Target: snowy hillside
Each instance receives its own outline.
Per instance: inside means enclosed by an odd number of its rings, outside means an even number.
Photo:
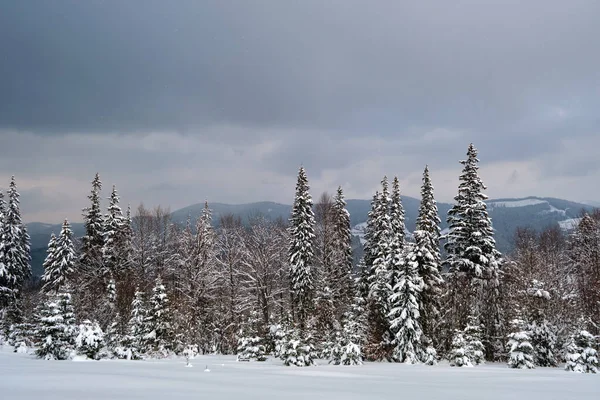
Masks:
[[[31,355],[11,353],[6,345],[0,352],[0,391],[3,399],[36,400],[42,398],[46,400],[142,399],[147,400],[204,399],[242,400],[263,399],[320,399],[335,400],[368,399],[373,400],[393,398],[439,400],[497,400],[520,399],[537,400],[596,399],[600,385],[599,376],[566,372],[559,368],[540,368],[533,370],[508,369],[504,364],[485,365],[474,368],[452,368],[445,364],[434,366],[396,364],[392,363],[370,363],[357,367],[332,366],[325,363],[319,366],[301,369],[282,366],[280,361],[269,360],[264,363],[240,363],[232,356],[201,356],[192,361],[193,368],[186,368],[183,359],[156,361],[47,361],[35,359]]]

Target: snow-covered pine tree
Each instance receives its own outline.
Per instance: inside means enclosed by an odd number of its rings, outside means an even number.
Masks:
[[[531,344],[530,332],[524,329],[526,324],[521,319],[516,319],[511,322],[514,331],[508,335],[508,339],[507,347],[509,355],[508,365],[510,368],[527,369],[534,369],[534,359],[533,354],[534,350]]]
[[[434,345],[441,341],[437,334],[439,324],[441,304],[440,303],[444,281],[441,275],[441,259],[439,243],[441,234],[440,227],[441,221],[439,217],[438,210],[433,191],[434,189],[430,179],[428,167],[426,165],[423,175],[423,181],[421,189],[421,199],[419,211],[416,222],[416,231],[421,233],[415,233],[415,240],[418,246],[426,248],[431,257],[427,256],[427,262],[423,266],[419,273],[423,280],[424,284],[423,290],[421,294],[421,301],[423,306],[421,323],[424,335],[433,341]]]
[[[316,351],[309,338],[306,338],[306,334],[297,329],[291,329],[286,336],[286,341],[280,349],[280,356],[286,366],[292,366],[303,367],[316,365],[315,361],[317,357]]]
[[[396,177],[393,182],[393,186],[391,200],[389,209],[390,213],[389,259],[386,285],[388,290],[388,297],[392,294],[393,289],[394,289],[404,273],[405,267],[405,226],[404,219],[405,221],[404,211],[402,206],[400,190],[398,178]],[[392,335],[395,335],[396,331],[392,330]],[[390,310],[388,307],[388,314]]]
[[[114,184],[109,201],[108,211],[104,219],[102,256],[103,266],[103,274],[105,278],[109,276],[120,276],[124,268],[123,262],[128,261],[121,258],[122,254],[123,240],[122,235],[126,221],[119,204],[120,199]]]
[[[261,321],[258,312],[252,311],[242,331],[238,341],[237,356],[238,361],[249,361],[253,360],[258,361],[264,361],[267,359],[265,346],[264,344],[265,340],[260,333],[260,325]]]
[[[138,287],[135,292],[134,298],[131,305],[131,313],[127,328],[127,335],[123,338],[122,345],[122,349],[118,352],[117,357],[131,359],[139,359],[145,350],[144,345],[144,338],[147,332],[145,324],[147,312],[144,299],[144,292],[140,291]]]
[[[571,336],[565,348],[565,355],[566,363],[565,370],[573,372],[584,373],[598,373],[599,362],[597,352],[594,347],[595,337],[586,330],[576,330]]]
[[[429,234],[431,241],[431,245],[430,252],[435,256],[438,263],[441,263],[441,258],[440,253],[439,242],[441,235],[441,231],[440,226],[441,220],[439,216],[437,204],[434,197],[434,190],[429,173],[428,165],[426,166],[423,174],[421,190],[421,200],[418,215],[416,221],[416,230],[424,231]]]
[[[336,309],[339,316],[348,310],[348,304],[352,301],[354,294],[352,271],[353,266],[352,239],[350,215],[346,208],[346,203],[341,185],[337,190],[334,200],[334,224],[332,245],[334,250],[333,257],[333,263],[336,269],[336,283],[337,289],[335,294],[336,298]]]
[[[487,343],[492,343],[491,338],[498,323],[499,314],[497,298],[499,281],[499,263],[501,255],[496,248],[491,220],[488,214],[485,201],[487,197],[483,192],[486,188],[478,174],[477,149],[470,143],[467,153],[467,159],[460,162],[464,167],[461,176],[455,203],[448,213],[449,233],[445,236],[447,240],[445,247],[448,254],[446,263],[452,276],[450,280],[451,306],[451,317],[454,327],[464,326],[469,312],[483,316]],[[489,354],[494,351],[490,347]]]
[[[85,229],[85,235],[81,238],[80,260],[81,265],[89,269],[94,269],[99,268],[102,264],[102,249],[104,245],[104,218],[102,214],[100,202],[100,194],[102,187],[102,183],[97,172],[92,182],[92,189],[88,198],[91,203],[89,207],[84,209],[83,217]]]
[[[365,262],[370,262],[371,266],[368,274],[369,282],[368,305],[367,303],[369,332],[368,336],[368,342],[364,349],[368,358],[372,360],[382,360],[391,358],[391,339],[388,316],[390,309],[389,302],[391,289],[390,285],[392,256],[391,251],[391,242],[392,236],[389,209],[389,189],[387,177],[382,179],[382,192],[376,194],[372,210],[369,214],[367,235],[368,243],[366,247],[368,252],[365,256]]]
[[[73,307],[71,303],[71,295],[68,293],[60,293],[55,296],[48,297],[41,311],[37,325],[34,333],[36,344],[36,354],[39,358],[43,358],[49,360],[65,360],[70,357],[75,345],[76,328]]]
[[[8,204],[4,212],[4,217],[1,225],[2,231],[0,235],[0,309],[4,308],[8,306],[19,298],[21,289],[24,282],[31,276],[30,257],[30,239],[26,228],[21,219],[19,193],[18,193],[14,176],[13,175],[7,192],[8,200]]]
[[[425,231],[417,230],[413,234],[415,242],[411,256],[411,261],[416,264],[417,272],[422,282],[422,289],[419,296],[420,314],[420,321],[424,334],[429,340],[433,341],[436,335],[438,327],[440,323],[440,299],[442,292],[443,281],[435,255],[431,253],[431,239],[429,233]]]
[[[105,336],[97,321],[93,321],[86,320],[81,324],[79,326],[78,333],[75,339],[75,344],[77,353],[93,360],[97,360],[101,359],[103,355],[102,352],[105,346]]]
[[[72,233],[69,222],[65,219],[59,236],[55,238],[54,243],[52,237],[48,246],[48,255],[44,264],[45,271],[41,281],[44,282],[43,290],[47,292],[53,291],[57,293],[67,285],[68,285],[75,271],[76,255],[72,237]]]
[[[471,367],[473,366],[471,361],[467,354],[466,347],[466,343],[462,331],[456,330],[453,337],[452,342],[451,350],[448,356],[449,361],[451,366],[456,367]]]
[[[530,324],[527,330],[530,332],[531,338],[531,343],[533,347],[534,363],[535,365],[543,367],[554,367],[558,364],[555,353],[556,337],[554,330],[547,320],[543,319],[539,322],[535,321]]]
[[[290,221],[289,233],[290,235],[289,254],[290,276],[294,316],[303,332],[313,303],[314,289],[314,273],[313,269],[314,257],[313,243],[315,236],[315,219],[312,207],[312,198],[309,192],[308,181],[304,167],[300,167],[297,181],[295,198]]]
[[[465,341],[465,352],[471,363],[478,365],[485,362],[485,348],[482,342],[483,330],[482,324],[481,324],[476,316],[470,315],[467,320],[467,324],[463,332],[463,336]]]
[[[4,199],[4,193],[0,190],[0,321],[5,328],[11,324],[5,321],[3,310],[8,304],[12,291],[10,287],[12,278],[9,274],[8,267],[4,261],[4,254],[5,246],[3,238],[7,207],[7,205]],[[5,331],[8,329],[4,328]]]
[[[399,180],[398,177],[394,177],[392,185],[392,192],[390,202],[390,220],[391,240],[392,246],[398,246],[398,248],[403,249],[404,248],[406,232],[405,221],[405,212],[402,204]]]
[[[118,312],[113,320],[107,327],[104,337],[107,351],[110,357],[122,358],[127,359],[127,354],[124,345],[128,338],[123,334],[120,314]]]
[[[49,274],[53,269],[55,263],[56,255],[55,257],[56,245],[56,239],[57,241],[56,235],[52,232],[47,248],[46,253],[46,257],[43,263],[44,273],[41,280],[44,284],[42,288],[43,291],[49,291],[47,287],[48,281],[52,279]]]
[[[370,285],[369,290],[369,297],[374,300],[382,313],[386,316],[389,309],[389,299],[390,289],[388,284],[390,277],[391,249],[392,239],[392,229],[389,211],[389,190],[387,176],[382,179],[382,191],[377,200],[375,212],[373,216],[373,230],[369,239],[371,241],[369,246],[373,260]]]
[[[420,293],[424,284],[418,273],[420,259],[419,250],[415,245],[409,245],[407,254],[402,264],[402,268],[389,300],[391,309],[389,314],[390,328],[394,334],[394,338],[392,342],[394,346],[393,355],[395,361],[410,364],[414,364],[419,362],[423,359],[424,351],[421,341],[422,337],[422,332],[420,324]]]
[[[169,307],[169,302],[165,287],[162,283],[160,275],[156,280],[150,300],[150,306],[147,311],[144,323],[146,332],[143,338],[145,353],[149,353],[154,356],[163,357],[167,356],[173,345],[173,335],[171,323],[171,311]]]
[[[330,363],[337,365],[363,365],[362,345],[365,339],[365,332],[364,309],[362,306],[363,301],[361,297],[356,297],[351,309],[346,313],[343,322],[343,328],[342,333],[337,335],[336,339],[336,343],[331,353]]]

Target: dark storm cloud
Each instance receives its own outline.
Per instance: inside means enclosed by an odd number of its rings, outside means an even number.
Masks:
[[[486,181],[500,196],[540,194],[600,198],[598,190],[578,187],[580,178],[599,175],[600,163],[593,153],[577,150],[582,143],[595,143],[600,132],[600,23],[600,1],[454,1],[339,0],[319,1],[243,0],[165,1],[154,0],[106,1],[51,0],[37,1],[0,1],[0,171],[25,176],[27,188],[48,196],[54,212],[57,199],[73,202],[53,195],[51,186],[68,176],[73,189],[82,192],[95,172],[102,171],[134,200],[150,197],[162,202],[186,202],[207,198],[235,202],[266,199],[289,202],[298,165],[305,164],[317,191],[344,184],[350,195],[368,198],[383,174],[398,174],[415,196],[425,162],[439,175],[440,197],[450,200],[467,143],[474,142],[488,166]],[[44,187],[35,177],[48,177]]]
[[[496,131],[571,97],[581,106],[590,106],[600,90],[598,2],[506,2],[468,2],[326,1],[173,1],[77,1],[5,2],[0,13],[0,48],[4,49],[0,71],[0,123],[3,127],[43,132],[167,130],[185,132],[216,123],[262,126],[343,128],[346,133],[370,131],[374,134],[394,134],[412,125],[449,126]]]

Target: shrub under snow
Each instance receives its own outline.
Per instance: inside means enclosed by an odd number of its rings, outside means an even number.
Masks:
[[[533,347],[530,342],[530,336],[528,331],[517,331],[508,335],[509,340],[507,345],[509,354],[508,366],[512,368],[527,369],[534,369],[533,356]]]
[[[105,343],[104,340],[104,334],[97,321],[92,322],[86,319],[79,327],[79,332],[75,340],[76,349],[78,354],[84,355],[90,359],[97,360],[101,358],[101,353],[104,348]]]
[[[572,335],[566,347],[566,362],[565,370],[580,373],[598,373],[598,359],[597,352],[593,347],[595,337],[585,330],[582,330]]]

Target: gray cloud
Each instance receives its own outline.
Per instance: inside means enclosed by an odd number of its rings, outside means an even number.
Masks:
[[[332,185],[344,184],[352,196],[368,198],[383,174],[402,176],[407,193],[417,195],[421,169],[426,162],[439,174],[438,193],[445,200],[452,199],[460,160],[471,140],[479,147],[490,194],[507,195],[545,194],[576,199],[600,198],[600,192],[585,186],[583,179],[599,176],[600,163],[592,152],[577,151],[577,143],[593,143],[600,132],[600,47],[600,3],[593,1],[501,1],[415,2],[342,0],[290,2],[273,0],[243,1],[93,1],[60,0],[41,2],[3,2],[0,18],[0,171],[21,176],[26,190],[38,190],[38,198],[48,196],[48,214],[61,213],[85,199],[88,181],[97,170],[121,188],[123,197],[182,206],[205,198],[234,202],[268,199],[289,201],[293,192],[293,177],[300,162],[308,168],[315,190],[332,190]],[[66,197],[54,196],[60,181],[69,186]],[[43,217],[43,203],[30,206]]]

